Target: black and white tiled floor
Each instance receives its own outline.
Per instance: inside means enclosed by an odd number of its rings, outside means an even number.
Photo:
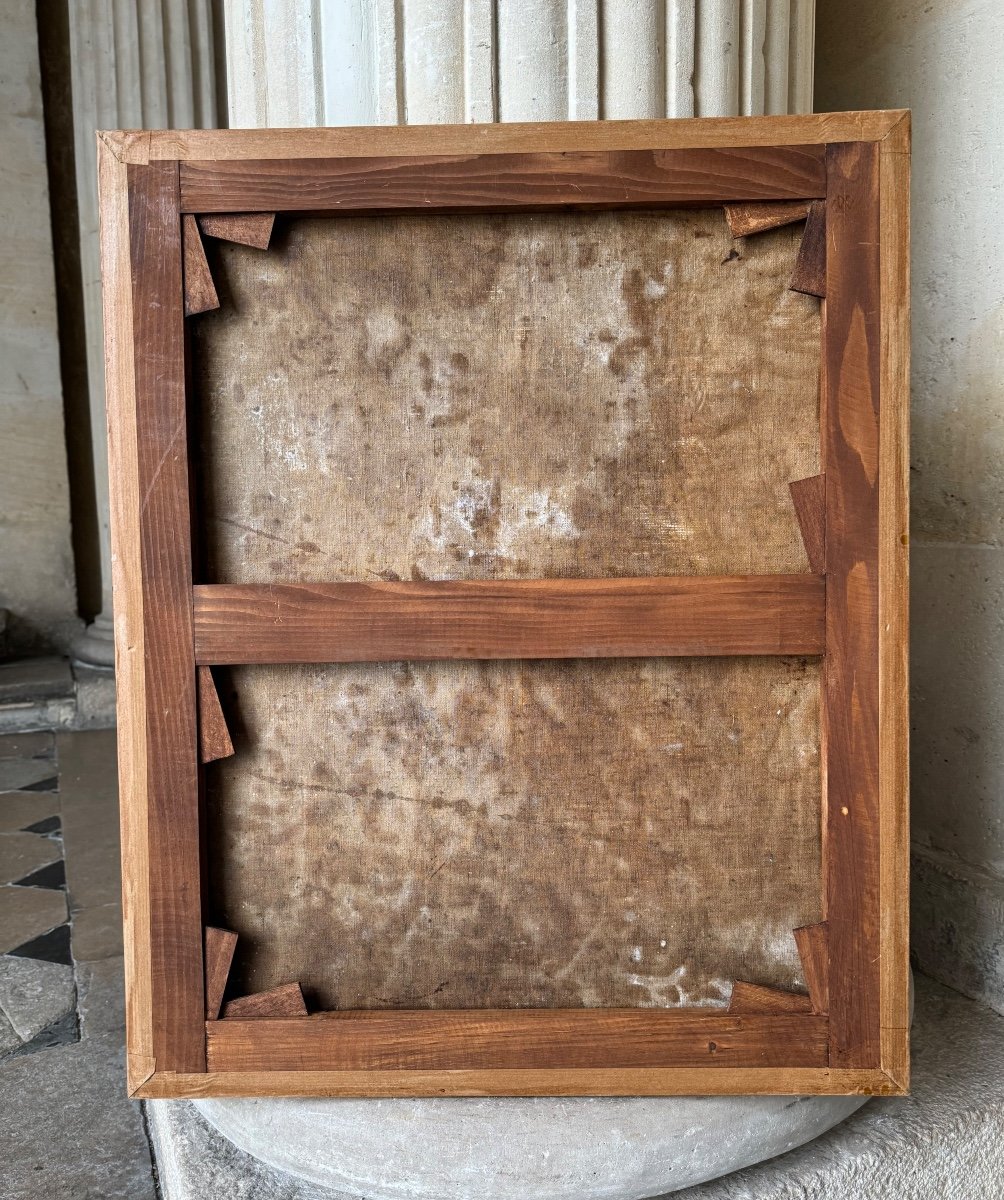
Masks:
[[[70,936],[55,737],[50,731],[0,737],[0,1060],[79,1040],[76,1004],[76,986],[70,950]]]
[[[158,1194],[140,1105],[126,1099],[117,788],[114,731],[46,732],[0,736],[0,1200],[116,1200],[154,1200]]]

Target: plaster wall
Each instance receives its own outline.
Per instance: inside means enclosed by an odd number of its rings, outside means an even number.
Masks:
[[[819,0],[817,15],[816,110],[906,106],[913,109],[912,626],[912,743],[914,951],[919,968],[1004,1012],[1004,546],[1004,259],[999,250],[1004,179],[1004,95],[999,74],[1004,55],[1004,7],[996,0]]]
[[[70,533],[69,500],[45,146],[36,24],[36,5],[28,0],[0,0],[0,226],[4,234],[4,251],[0,265],[0,606],[10,611],[6,648],[11,652],[66,648],[78,627]]]

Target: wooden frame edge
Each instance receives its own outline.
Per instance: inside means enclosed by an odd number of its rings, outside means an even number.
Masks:
[[[576,149],[632,148],[643,149],[722,146],[789,145],[808,142],[881,141],[905,117],[907,110],[862,110],[839,113],[754,117],[697,118],[417,126],[339,127],[286,130],[100,130],[98,136],[118,161],[144,164],[158,159],[231,158],[315,157],[413,154],[418,144],[429,154],[474,154],[568,150],[573,142]],[[290,153],[290,137],[297,139],[295,153]]]
[[[879,701],[881,715],[879,772],[881,931],[880,990],[880,1063],[903,1093],[910,1089],[909,859],[909,611],[909,502],[910,328],[909,193],[911,121],[909,112],[901,114],[879,146],[880,234],[880,293],[883,318],[880,358],[881,394],[879,528],[879,625],[884,635],[880,644]]]
[[[119,732],[123,766],[120,788],[123,835],[125,948],[127,967],[127,1038],[131,1081],[142,1078],[151,1068],[193,1070],[205,1069],[199,802],[191,573],[181,229],[178,205],[179,167],[170,161],[143,166],[118,163],[99,138],[103,182],[108,189],[105,274],[109,444],[120,497],[115,506],[116,637],[120,687]]]
[[[111,495],[112,570],[116,596],[114,628],[116,668],[117,740],[121,842],[127,1061],[127,1078],[130,1095],[143,1086],[155,1070],[151,993],[151,948],[148,821],[145,783],[147,764],[143,703],[145,692],[144,673],[143,594],[140,585],[138,518],[140,508],[136,440],[131,278],[127,170],[104,138],[97,137],[106,391],[109,468],[119,483]]]
[[[826,295],[823,311],[823,374],[827,394],[823,406],[823,471],[826,479],[827,575],[826,653],[823,668],[825,914],[828,930],[829,971],[830,1065],[837,1067],[880,1067],[881,843],[879,776],[880,735],[879,662],[888,638],[879,627],[879,519],[881,382],[879,360],[883,326],[879,286],[878,224],[879,220],[878,143],[859,142],[832,144],[827,151]]]
[[[781,1095],[851,1095],[890,1096],[902,1094],[902,1087],[883,1070],[818,1068],[722,1068],[711,1072],[704,1068],[606,1069],[555,1072],[538,1070],[498,1071],[268,1072],[208,1072],[201,1074],[154,1073],[132,1094],[134,1099],[164,1099],[216,1097],[313,1097],[346,1098],[595,1096],[599,1097]]]

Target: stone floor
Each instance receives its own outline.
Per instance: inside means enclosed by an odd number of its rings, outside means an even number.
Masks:
[[[348,1196],[314,1188],[249,1157],[220,1135],[184,1101],[150,1106],[150,1125],[160,1153],[160,1179],[153,1164],[145,1113],[125,1096],[117,805],[113,731],[0,735],[0,1200],[152,1200],[163,1192],[164,1200],[316,1200]],[[677,1195],[702,1200],[995,1200],[1004,1199],[1004,1019],[956,993],[920,978],[914,1036],[914,1092],[909,1098],[872,1102],[836,1129],[782,1157]],[[474,1195],[459,1181],[439,1191],[434,1200]],[[408,1194],[406,1179],[392,1189],[395,1195]]]
[[[67,730],[104,729],[113,725],[115,717],[115,676],[108,670],[71,662],[65,658],[50,656],[0,661],[0,735],[9,735],[27,730]]]
[[[147,1200],[158,1195],[142,1107],[126,1098],[124,1084],[121,919],[119,901],[118,827],[113,730],[75,733],[28,733],[0,737],[0,1197],[4,1200],[113,1200]]]
[[[1004,1017],[924,977],[917,977],[912,1094],[902,1098],[874,1100],[822,1136],[786,1154],[719,1179],[664,1196],[660,1200],[1002,1200],[1004,1196]],[[165,1200],[188,1200],[215,1196],[246,1200],[383,1200],[405,1197],[428,1200],[580,1200],[581,1194],[569,1181],[583,1177],[575,1157],[556,1144],[547,1159],[549,1187],[531,1195],[517,1183],[521,1175],[531,1173],[533,1157],[524,1143],[502,1142],[478,1149],[478,1170],[435,1171],[422,1161],[423,1153],[433,1154],[433,1134],[415,1156],[421,1178],[400,1182],[386,1172],[386,1163],[374,1161],[371,1176],[381,1181],[369,1188],[356,1170],[344,1174],[356,1184],[344,1190],[296,1179],[246,1154],[209,1124],[191,1104],[163,1101],[150,1105],[150,1119]],[[649,1188],[618,1178],[590,1195],[650,1197]],[[283,1115],[275,1113],[271,1152],[282,1154]],[[632,1153],[642,1160],[646,1147],[638,1144]],[[366,1130],[359,1129],[358,1140],[367,1143]],[[331,1126],[345,1132],[345,1121]]]

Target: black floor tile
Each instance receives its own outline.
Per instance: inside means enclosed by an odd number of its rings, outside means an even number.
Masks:
[[[19,957],[33,958],[65,965],[72,965],[70,950],[70,923],[65,923],[7,952],[8,954]]]
[[[43,1030],[28,1042],[24,1043],[5,1056],[4,1061],[63,1045],[73,1044],[80,1041],[80,1028],[77,1012],[71,1012]]]
[[[57,860],[38,869],[20,879],[13,881],[13,886],[28,887],[34,887],[55,890],[66,889],[65,865],[63,860]]]
[[[54,776],[20,788],[19,790],[23,792],[54,792],[58,790],[58,776]]]
[[[44,836],[59,835],[61,832],[61,820],[58,814],[45,818],[23,828],[22,832],[28,832]]]

